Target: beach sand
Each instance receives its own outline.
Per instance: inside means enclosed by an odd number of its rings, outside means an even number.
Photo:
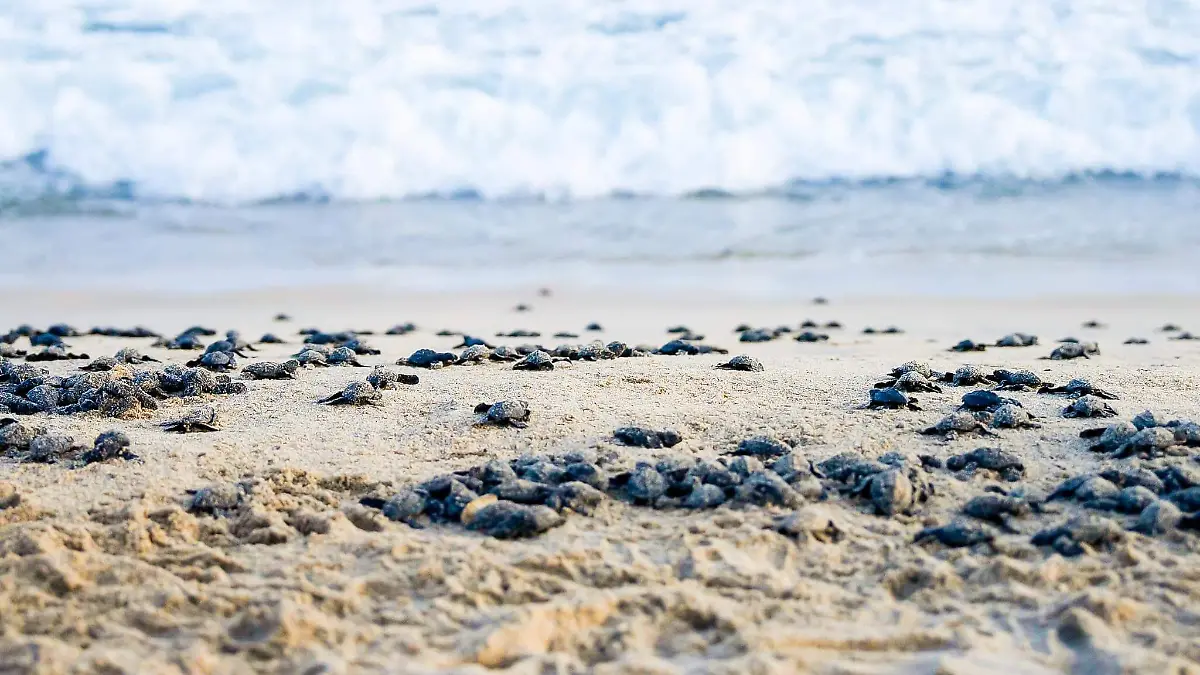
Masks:
[[[1196,534],[1137,535],[1073,558],[1030,544],[1031,534],[1083,512],[1071,501],[1018,520],[992,544],[959,549],[911,541],[919,529],[947,522],[986,486],[1014,487],[984,472],[969,478],[934,469],[927,476],[937,492],[911,515],[876,516],[867,500],[833,491],[798,508],[809,517],[831,519],[843,534],[837,541],[777,533],[772,524],[794,509],[738,506],[705,511],[657,510],[610,499],[590,516],[570,514],[563,525],[535,538],[501,542],[446,524],[413,529],[357,502],[441,473],[523,454],[593,449],[616,452],[624,464],[660,456],[719,457],[751,435],[768,434],[797,443],[797,451],[814,463],[849,450],[872,460],[890,452],[947,457],[991,444],[1021,455],[1028,492],[1045,495],[1067,477],[1112,466],[1196,464],[1190,457],[1114,460],[1088,451],[1079,431],[1112,421],[1063,419],[1064,396],[1012,394],[1041,419],[1044,428],[946,440],[915,433],[953,410],[966,388],[917,395],[924,411],[865,411],[869,388],[902,361],[921,360],[942,371],[969,363],[992,368],[1028,367],[1059,384],[1080,375],[1117,394],[1120,420],[1149,409],[1166,418],[1200,418],[1200,342],[1170,341],[1156,327],[1168,322],[1200,330],[1200,303],[1190,297],[988,299],[832,298],[829,304],[702,295],[648,296],[638,291],[417,295],[330,287],[316,289],[184,296],[143,293],[9,293],[0,303],[0,324],[147,325],[171,334],[195,323],[240,330],[249,340],[271,330],[290,344],[263,345],[253,360],[280,360],[298,349],[298,328],[375,330],[412,320],[421,330],[403,337],[367,337],[383,355],[361,357],[367,364],[389,364],[419,348],[450,349],[458,340],[433,334],[447,328],[489,338],[500,330],[536,329],[548,337],[497,342],[559,344],[556,330],[629,343],[664,344],[668,325],[685,324],[714,344],[761,359],[764,373],[716,371],[717,354],[572,363],[548,372],[515,372],[506,363],[416,371],[421,384],[386,392],[380,408],[328,407],[313,403],[368,372],[351,368],[305,369],[297,381],[251,381],[245,395],[211,398],[225,421],[222,432],[172,435],[158,427],[197,402],[173,400],[145,419],[115,420],[94,415],[22,418],[85,441],[110,428],[125,430],[142,461],[112,461],[79,468],[0,461],[0,672],[25,673],[798,673],[1200,673],[1200,559]],[[796,326],[806,318],[843,323],[825,343],[738,344],[734,325]],[[189,490],[240,480],[255,484],[250,504],[229,519],[188,513]],[[533,413],[527,429],[476,426],[475,404],[510,398],[529,400]],[[628,425],[678,429],[685,440],[670,450],[625,449],[612,442],[612,430]],[[183,362],[195,353],[148,348],[150,340],[81,337],[67,343],[96,357],[132,345],[166,362]],[[1013,330],[1038,334],[1040,346],[960,354],[946,348],[964,337],[989,342]],[[1066,335],[1100,342],[1100,356],[1070,361],[1039,361]],[[867,326],[904,328],[902,335],[861,335]],[[54,373],[72,373],[82,362],[44,363]],[[1109,324],[1104,330],[1079,327],[1090,318]],[[1122,345],[1133,334],[1149,338],[1148,345]],[[591,320],[603,324],[603,333],[583,332]],[[1125,527],[1133,518],[1105,513]]]

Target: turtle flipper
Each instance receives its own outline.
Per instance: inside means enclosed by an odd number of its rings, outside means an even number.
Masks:
[[[340,391],[321,399],[316,402],[319,404],[336,404],[342,402],[341,399],[342,393]]]

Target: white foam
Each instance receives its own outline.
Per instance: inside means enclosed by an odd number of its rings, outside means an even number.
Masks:
[[[740,193],[772,188],[790,181],[932,176],[947,172],[1048,179],[1086,171],[1200,174],[1200,4],[1183,0],[857,0],[610,0],[481,0],[453,3],[376,0],[42,0],[6,3],[0,20],[0,160],[48,149],[50,165],[96,187],[131,180],[139,195],[237,203],[310,191],[346,199],[380,199],[473,189],[488,197],[529,193],[586,197],[621,191],[675,194],[711,187]],[[8,172],[0,181],[20,179],[28,192],[28,172]]]

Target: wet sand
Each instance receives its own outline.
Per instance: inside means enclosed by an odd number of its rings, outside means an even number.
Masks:
[[[1013,300],[832,299],[831,304],[643,294],[399,295],[330,288],[212,296],[26,293],[0,301],[2,324],[144,325],[169,334],[193,324],[239,329],[248,340],[272,330],[290,344],[262,345],[252,360],[280,360],[299,349],[298,328],[375,330],[412,320],[421,330],[403,337],[369,336],[382,355],[360,357],[367,364],[389,364],[423,346],[447,351],[458,339],[433,335],[440,329],[458,330],[507,344],[611,340],[662,345],[669,325],[685,324],[714,344],[761,359],[764,373],[716,371],[717,354],[572,363],[549,372],[515,372],[506,363],[419,371],[421,384],[385,392],[381,408],[322,407],[313,402],[368,372],[351,368],[305,369],[297,381],[250,381],[245,395],[211,398],[225,422],[219,433],[172,435],[157,427],[197,402],[173,400],[145,419],[34,416],[25,419],[85,441],[112,427],[126,431],[143,462],[112,461],[80,468],[0,462],[0,562],[0,661],[17,672],[306,673],[370,672],[655,673],[1033,673],[1200,672],[1200,631],[1192,606],[1200,592],[1196,534],[1178,532],[1151,538],[1131,533],[1113,546],[1069,559],[1030,543],[1031,534],[1083,511],[1071,502],[1013,522],[1018,531],[969,549],[910,543],[919,529],[949,521],[967,500],[1003,483],[985,472],[968,480],[944,470],[929,473],[937,493],[911,515],[876,516],[868,501],[836,492],[799,510],[832,519],[846,536],[830,542],[779,534],[771,526],[792,509],[736,506],[707,511],[655,510],[610,499],[591,516],[569,515],[565,524],[533,539],[499,542],[448,524],[413,530],[357,502],[450,470],[531,453],[610,449],[629,460],[680,455],[717,458],[751,435],[768,434],[791,441],[814,463],[844,452],[946,457],[991,444],[1021,455],[1028,491],[1045,494],[1067,477],[1111,466],[1195,464],[1191,457],[1116,460],[1088,452],[1078,431],[1112,421],[1062,419],[1063,396],[1012,394],[1041,419],[1044,428],[946,440],[915,433],[951,411],[968,387],[918,395],[924,411],[864,411],[870,386],[902,361],[921,360],[942,371],[972,362],[987,369],[1027,367],[1058,383],[1083,375],[1121,397],[1111,403],[1125,420],[1147,408],[1167,418],[1200,419],[1200,342],[1172,341],[1155,329],[1167,321],[1200,331],[1200,304],[1188,297],[1080,298]],[[187,513],[188,490],[237,479],[255,483],[254,502],[232,519]],[[827,343],[738,344],[734,325],[796,326],[806,318],[843,323]],[[476,426],[475,404],[507,398],[528,399],[534,412],[527,429]],[[678,429],[684,441],[668,451],[617,447],[611,431],[630,424]],[[132,345],[166,362],[182,362],[196,353],[148,348],[150,340],[81,337],[66,342],[96,357]],[[1039,334],[1041,346],[961,354],[945,350],[963,337],[989,342],[1013,330]],[[1039,360],[1067,335],[1100,342],[1100,356],[1064,362]],[[493,334],[518,328],[542,331],[542,338],[500,339]],[[866,326],[904,328],[902,335],[861,335]],[[53,362],[52,373],[72,373],[84,362]],[[563,329],[580,334],[578,341],[548,337]],[[1149,345],[1121,345],[1133,334],[1149,338]],[[1104,330],[1079,327],[1090,318],[1109,324]],[[582,330],[592,320],[605,326],[600,334]]]

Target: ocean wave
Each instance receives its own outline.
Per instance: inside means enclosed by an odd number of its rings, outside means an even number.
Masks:
[[[396,0],[278,0],[163,3],[152,0],[65,0],[15,3],[0,18],[0,206],[87,200],[234,204],[425,199],[550,201],[602,197],[680,196],[711,200],[770,195],[800,200],[837,189],[905,185],[994,193],[1081,182],[1197,182],[1200,170],[1200,4],[1175,0],[1129,3],[1118,0],[874,0],[855,3],[703,0],[498,0],[486,3],[445,3]]]

